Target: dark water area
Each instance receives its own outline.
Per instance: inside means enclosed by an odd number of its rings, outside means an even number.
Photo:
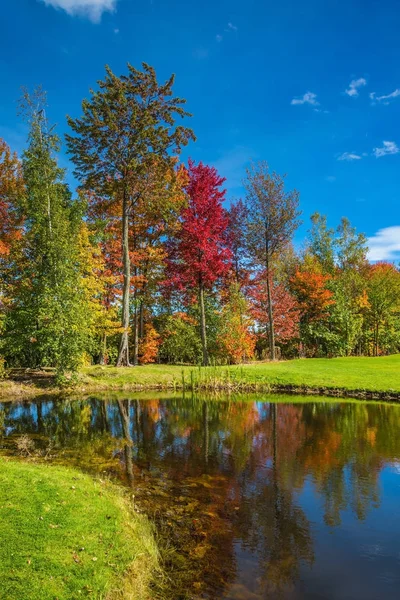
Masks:
[[[290,397],[241,398],[229,401],[208,400],[197,397],[61,400],[0,404],[0,452],[42,461],[69,464],[99,475],[116,478],[131,488],[135,505],[155,522],[162,545],[166,546],[165,566],[170,575],[168,599],[221,599],[226,600],[303,599],[358,600],[399,599],[400,592],[400,406],[376,403],[311,401],[299,402]]]

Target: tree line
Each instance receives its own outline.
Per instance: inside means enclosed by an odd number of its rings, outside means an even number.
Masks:
[[[180,160],[181,150],[196,138],[186,123],[191,116],[185,109],[185,100],[173,95],[174,76],[160,84],[153,68],[144,63],[141,71],[128,64],[127,73],[118,77],[107,66],[105,77],[83,102],[81,118],[67,117],[70,130],[65,142],[79,185],[74,195],[59,164],[60,140],[46,116],[46,96],[40,89],[22,94],[20,114],[30,128],[26,148],[20,158],[0,139],[0,355],[7,366],[55,367],[60,375],[91,363],[125,366],[156,362],[218,364],[238,363],[254,359],[385,354],[400,351],[400,272],[398,266],[388,262],[368,263],[366,238],[344,217],[335,230],[328,227],[326,216],[315,212],[303,247],[295,252],[292,239],[300,223],[299,192],[287,189],[285,177],[272,171],[265,160],[250,164],[243,183],[244,197],[238,200],[225,198],[224,180],[213,167],[190,159],[186,165]]]

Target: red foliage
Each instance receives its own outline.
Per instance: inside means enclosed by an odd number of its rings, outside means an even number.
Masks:
[[[299,335],[299,324],[300,314],[298,304],[296,300],[286,289],[282,284],[276,282],[272,282],[271,290],[276,340],[284,342]],[[252,280],[248,287],[248,295],[250,302],[250,311],[253,318],[260,324],[268,328],[269,324],[266,282],[266,276],[265,271],[262,271]]]
[[[214,282],[228,271],[231,263],[231,251],[227,248],[225,234],[228,224],[227,212],[222,205],[226,191],[219,188],[226,181],[219,176],[215,168],[200,163],[197,165],[189,159],[188,173],[189,181],[185,188],[189,199],[189,204],[181,213],[181,227],[174,240],[169,247],[169,266],[170,278],[169,283],[181,289],[198,287],[200,282],[207,288],[211,287]]]
[[[298,270],[295,275],[290,281],[292,289],[297,298],[301,312],[302,317],[306,317],[309,322],[321,320],[326,316],[328,308],[336,302],[333,299],[333,292],[329,290],[326,286],[332,277],[317,272],[303,271]]]

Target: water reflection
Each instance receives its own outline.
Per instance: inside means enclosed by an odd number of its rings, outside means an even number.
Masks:
[[[169,540],[168,566],[172,574],[170,598],[222,598],[226,600],[278,598],[349,598],[356,599],[397,598],[400,572],[397,538],[400,531],[400,516],[397,506],[400,489],[400,439],[399,435],[400,407],[382,404],[315,402],[298,403],[289,398],[284,402],[274,402],[268,397],[255,400],[211,401],[199,398],[80,400],[51,401],[0,405],[0,446],[3,453],[22,453],[24,436],[34,443],[34,455],[41,459],[72,464],[88,470],[117,476],[133,488],[137,505],[154,519],[164,540]]]

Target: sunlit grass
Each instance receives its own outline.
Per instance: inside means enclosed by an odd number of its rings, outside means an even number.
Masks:
[[[80,387],[84,389],[132,389],[150,387],[181,388],[184,382],[187,387],[199,385],[203,382],[224,382],[231,385],[239,384],[284,385],[352,389],[382,391],[400,391],[400,354],[386,357],[356,357],[325,359],[306,359],[268,363],[256,363],[235,366],[202,368],[186,366],[162,365],[149,365],[130,368],[101,367],[97,366],[83,369],[80,378]]]
[[[153,597],[150,588],[151,577],[158,571],[158,553],[151,527],[145,517],[133,512],[124,493],[110,483],[97,481],[70,468],[31,464],[0,459],[0,581],[0,600],[77,600],[78,598],[148,600]]]

